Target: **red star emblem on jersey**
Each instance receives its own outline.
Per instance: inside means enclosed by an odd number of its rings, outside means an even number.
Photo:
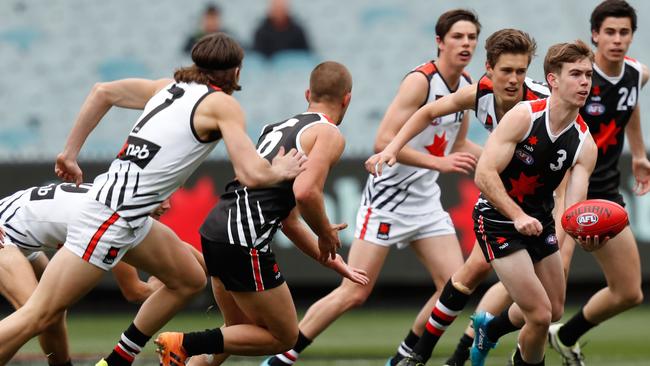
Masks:
[[[531,145],[533,145],[533,146],[537,144],[538,140],[537,136],[532,136],[528,138],[527,142]]]
[[[593,137],[596,143],[598,148],[601,149],[603,154],[606,154],[607,150],[609,146],[615,146],[617,143],[617,135],[621,129],[620,127],[616,126],[616,122],[613,118],[608,124],[601,123],[598,133]]]
[[[446,131],[440,136],[436,135],[435,134],[433,143],[430,145],[425,146],[425,147],[429,152],[432,155],[440,157],[444,156],[445,149],[447,145],[448,142],[446,138]]]
[[[517,180],[510,178],[510,182],[512,187],[507,193],[512,197],[517,199],[520,203],[522,203],[526,195],[534,195],[536,188],[543,186],[543,184],[537,182],[539,175],[537,175],[530,177],[527,176],[522,172]]]

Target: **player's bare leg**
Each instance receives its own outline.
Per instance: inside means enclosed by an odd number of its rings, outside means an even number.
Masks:
[[[604,321],[641,303],[643,299],[643,294],[641,288],[641,279],[640,260],[636,242],[629,226],[613,238],[604,246],[593,253],[605,275],[607,286],[599,291],[590,298],[583,308],[566,323],[557,330],[555,335],[565,347],[574,348],[574,352],[580,352],[578,347],[573,347],[581,336],[589,330]]]
[[[300,331],[308,338],[312,340],[316,337],[344,313],[352,308],[360,306],[364,303],[372,291],[390,248],[371,243],[363,240],[355,239],[351,247],[348,257],[348,266],[365,270],[369,279],[369,283],[363,286],[344,279],[338,287],[327,295],[310,306],[299,325]]]
[[[122,334],[118,342],[111,353],[104,359],[109,366],[123,366],[130,365],[152,336],[161,328],[200,291],[206,286],[206,276],[204,270],[190,250],[171,229],[157,221],[153,221],[151,229],[144,239],[138,245],[127,252],[123,258],[125,262],[145,271],[159,279],[164,285],[151,294],[141,306],[134,320]]]
[[[97,284],[104,274],[103,270],[85,261],[64,247],[55,254],[44,273],[40,282],[28,300],[25,305],[0,322],[0,365],[7,364],[18,350],[30,339],[45,329],[50,325],[59,320],[66,308],[78,300]]]
[[[254,324],[241,310],[236,303],[230,292],[226,291],[224,286],[219,278],[211,277],[212,290],[213,294],[224,320],[224,326],[230,326],[240,324]],[[222,353],[215,355],[201,355],[192,357],[188,364],[190,366],[217,366],[222,364],[230,355],[226,353]]]
[[[433,280],[436,290],[427,302],[421,309],[416,318],[411,329],[417,334],[421,336],[432,309],[439,297],[445,284],[448,280],[463,264],[463,257],[457,237],[453,234],[426,238],[414,241],[411,246],[421,262],[429,272]]]
[[[426,361],[436,343],[448,325],[440,325],[435,315],[440,302],[440,296],[445,290],[449,291],[448,287],[450,282],[449,278],[463,265],[463,259],[458,240],[455,234],[420,239],[413,242],[412,246],[420,260],[430,273],[436,287],[436,291],[421,309],[414,322],[408,335],[400,344],[395,354],[387,361],[392,365],[398,364],[406,357],[418,357],[420,361]],[[456,315],[445,318],[443,322],[451,323]],[[414,355],[417,346],[421,353]],[[424,348],[428,351],[423,352]]]
[[[487,262],[477,242],[475,242],[473,248],[464,264],[452,275],[452,282],[458,286],[464,288],[468,294],[473,293],[478,286],[485,280],[492,270],[491,264]]]
[[[7,246],[0,251],[0,294],[6,298],[15,309],[22,307],[28,300],[38,284],[37,279],[43,272],[48,262],[47,257],[41,253],[31,264],[16,247]],[[58,319],[45,329],[39,336],[39,343],[50,364],[56,365],[63,364],[70,361],[70,357],[65,318],[65,312]]]
[[[522,249],[506,257],[495,259],[492,264],[500,279],[515,303],[511,307],[508,314],[511,323],[516,326],[520,325],[522,320],[525,321],[519,335],[518,341],[523,359],[529,363],[540,363],[544,357],[544,349],[547,331],[552,319],[557,319],[562,315],[564,299],[564,282],[560,256],[557,252],[543,259],[534,265],[527,252]],[[488,328],[488,336],[493,343],[499,337],[490,337]]]
[[[431,355],[439,339],[446,329],[465,306],[471,294],[475,289],[487,276],[491,270],[491,266],[486,261],[478,245],[475,245],[473,249],[465,263],[458,267],[451,277],[440,289],[439,299],[435,303],[428,311],[428,324],[422,336],[412,348],[411,357],[414,358],[415,363],[427,361]],[[464,349],[467,354],[471,345],[471,338]]]
[[[189,249],[170,228],[154,220],[150,231],[140,244],[125,254],[124,261],[158,278],[165,285],[156,291],[143,303],[133,322],[142,333],[152,335],[171,319],[190,299],[204,288],[206,283],[205,273]]]

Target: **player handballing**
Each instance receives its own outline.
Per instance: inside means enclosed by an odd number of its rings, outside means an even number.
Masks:
[[[603,2],[594,9],[591,15],[592,42],[596,47],[592,85],[586,104],[579,111],[588,126],[598,147],[598,159],[589,183],[588,198],[611,200],[624,206],[625,202],[619,191],[620,179],[618,164],[626,134],[632,156],[632,170],[636,183],[634,190],[637,195],[646,194],[650,188],[650,163],[647,158],[641,129],[639,99],[641,89],[648,79],[648,69],[638,61],[625,57],[632,42],[637,20],[636,12],[626,1],[610,0]],[[641,303],[642,299],[640,260],[636,241],[629,225],[604,246],[592,252],[607,279],[607,286],[593,295],[581,309],[565,324],[551,325],[549,336],[550,345],[561,354],[566,365],[585,365],[578,341],[581,336],[604,321]],[[561,252],[567,275],[576,243],[569,238],[562,245]]]
[[[203,251],[214,288],[226,290],[214,293],[225,316],[226,326],[201,332],[185,333],[164,332],[155,340],[159,347],[161,366],[182,366],[186,357],[200,355],[219,355],[221,362],[224,354],[247,355],[263,355],[286,351],[292,347],[298,337],[298,324],[296,312],[291,296],[270,246],[275,233],[280,228],[299,249],[359,285],[366,285],[368,280],[364,272],[347,266],[335,250],[340,244],[337,232],[346,225],[332,225],[327,217],[323,197],[324,185],[329,171],[338,161],[344,149],[345,142],[339,128],[351,99],[352,79],[345,65],[330,61],[319,64],[312,72],[306,98],[309,104],[307,111],[280,122],[265,126],[257,144],[259,155],[271,160],[281,149],[298,149],[309,156],[305,171],[292,180],[264,189],[251,188],[238,181],[230,182],[217,205],[208,216],[200,229]],[[312,232],[300,220],[301,216]]]
[[[300,323],[300,335],[293,349],[264,360],[264,365],[280,366],[293,364],[304,349],[322,332],[348,310],[362,305],[370,294],[391,247],[403,248],[409,245],[431,276],[437,289],[442,289],[452,273],[462,265],[463,258],[451,219],[440,203],[440,189],[436,182],[439,174],[450,172],[469,173],[475,166],[477,146],[465,140],[470,116],[461,110],[427,120],[427,128],[413,138],[397,157],[399,163],[392,167],[381,177],[369,176],[362,196],[357,218],[355,236],[348,257],[349,265],[365,270],[370,278],[370,285],[362,286],[344,279],[340,286],[311,306]],[[436,40],[439,57],[416,68],[404,78],[397,94],[387,110],[378,130],[374,149],[383,149],[394,137],[409,117],[423,105],[455,91],[471,83],[464,69],[469,63],[476,47],[480,26],[477,16],[471,11],[456,8],[441,15],[436,24]],[[392,366],[408,353],[423,332],[427,318],[440,293],[435,292],[416,317],[410,330],[394,356],[388,361]]]

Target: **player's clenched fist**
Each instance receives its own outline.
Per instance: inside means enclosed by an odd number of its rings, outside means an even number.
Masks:
[[[541,233],[543,228],[540,222],[536,219],[528,215],[522,214],[521,216],[514,219],[514,225],[516,230],[522,234],[530,236],[539,236]]]

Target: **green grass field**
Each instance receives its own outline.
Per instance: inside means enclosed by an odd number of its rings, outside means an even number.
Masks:
[[[405,334],[415,314],[415,309],[367,309],[354,311],[347,314],[326,331],[302,354],[299,364],[307,366],[344,365],[356,366],[383,365],[387,357],[393,353],[398,343]],[[650,365],[650,306],[644,305],[596,328],[585,337],[586,344],[584,348],[587,366],[617,366]],[[111,350],[120,333],[131,322],[131,314],[105,314],[97,315],[72,313],[69,317],[69,332],[76,365],[87,364],[92,365],[97,359]],[[171,330],[197,330],[222,324],[220,317],[216,312],[208,313],[185,313],[176,317],[165,329]],[[428,365],[442,365],[460,336],[468,318],[466,314],[447,331]],[[37,343],[33,340],[20,351],[14,363],[24,365],[45,365]],[[489,359],[487,365],[504,365],[515,344],[515,335],[504,337]],[[158,361],[154,357],[154,348],[150,342],[136,364],[141,365],[156,365]],[[262,358],[233,357],[225,363],[244,366],[258,365]],[[560,359],[549,351],[546,365],[561,365]],[[566,314],[572,314],[575,309],[569,309]]]

